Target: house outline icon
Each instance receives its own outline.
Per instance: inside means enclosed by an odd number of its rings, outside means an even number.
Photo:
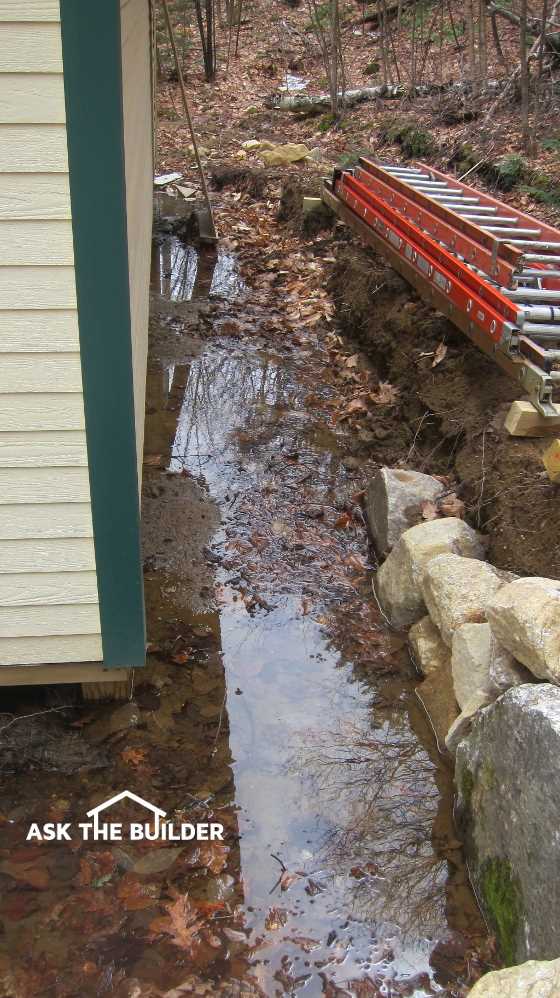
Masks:
[[[161,819],[166,817],[167,812],[157,807],[129,790],[124,790],[93,808],[87,812],[87,817],[93,818],[93,834],[95,838],[99,833],[99,817],[100,813],[113,805],[126,798],[130,799],[139,804],[154,814],[154,824],[156,836],[159,836]]]

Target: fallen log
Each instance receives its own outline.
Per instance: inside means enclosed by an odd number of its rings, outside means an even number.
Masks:
[[[472,85],[468,83],[418,85],[414,89],[398,84],[378,85],[339,93],[339,106],[349,108],[361,103],[380,99],[387,100],[395,100],[407,97],[425,97],[441,93],[454,93],[466,95],[472,92]],[[265,106],[272,109],[312,114],[316,112],[331,110],[331,98],[329,94],[315,96],[301,93],[292,94],[276,93],[265,98]],[[494,96],[503,88],[504,82],[500,80],[489,81],[484,91],[490,96]]]
[[[489,3],[488,8],[489,14],[500,16],[516,26],[520,26],[521,20],[518,15],[494,3]],[[560,32],[546,32],[544,36],[544,42],[547,48],[556,53],[560,53]],[[542,25],[538,18],[530,17],[527,23],[527,31],[534,37],[539,37],[542,29]]]

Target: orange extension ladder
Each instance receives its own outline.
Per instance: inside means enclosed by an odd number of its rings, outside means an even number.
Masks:
[[[368,242],[383,253],[393,267],[426,298],[524,387],[537,411],[544,417],[558,417],[555,405],[560,387],[560,231],[536,220],[471,187],[419,162],[409,167],[379,164],[362,157],[355,170],[335,170],[332,181],[324,181],[322,200]]]

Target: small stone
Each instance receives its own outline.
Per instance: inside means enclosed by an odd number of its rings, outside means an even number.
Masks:
[[[419,673],[425,677],[433,672],[449,665],[450,659],[449,650],[443,641],[437,628],[428,614],[410,628],[408,636],[409,647],[413,661]]]
[[[471,559],[484,559],[484,548],[480,536],[461,519],[451,517],[424,522],[405,531],[377,573],[376,592],[383,610],[394,627],[407,628],[421,618],[426,612],[421,586],[423,574],[429,562],[440,554],[455,553]]]
[[[464,710],[469,703],[476,699],[481,704],[490,702],[511,687],[532,681],[532,675],[512,657],[497,641],[488,623],[465,623],[454,632],[452,644],[452,672],[455,695],[460,708]]]
[[[469,998],[557,998],[560,994],[560,959],[546,961],[529,961],[521,965],[487,973],[478,981],[469,993]]]
[[[560,581],[537,577],[533,578],[518,579],[501,588],[487,608],[488,621],[496,638],[517,660],[521,662],[537,677],[560,684]]]
[[[448,553],[433,559],[426,568],[422,581],[422,592],[425,604],[433,620],[440,630],[444,641],[451,647],[454,632],[462,625],[468,622],[481,623],[486,620],[486,607],[498,589],[504,585],[504,580],[496,569],[484,562]]]
[[[241,144],[241,148],[249,152],[256,150],[261,148],[261,141],[254,139],[249,140],[245,141]]]
[[[427,501],[433,502],[443,491],[442,483],[431,477],[418,472],[384,467],[378,470],[369,484],[366,502],[367,515],[375,547],[380,557],[385,558],[404,532],[411,527],[423,521],[422,504]]]

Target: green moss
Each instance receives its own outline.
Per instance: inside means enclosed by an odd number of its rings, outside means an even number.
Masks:
[[[380,71],[380,63],[376,60],[369,62],[366,66],[364,71],[366,75],[371,76],[376,76]]]
[[[462,801],[462,806],[466,809],[470,810],[474,785],[474,778],[472,772],[465,766],[461,774],[461,783],[460,788]]]
[[[387,119],[383,122],[379,131],[379,135],[382,141],[400,145],[406,157],[411,158],[421,158],[428,157],[434,154],[436,150],[435,143],[430,133],[417,127],[414,123],[405,118],[396,117]]]
[[[317,125],[317,130],[322,133],[326,133],[335,125],[336,121],[336,116],[331,113],[328,113],[321,116]]]
[[[503,859],[495,858],[484,863],[481,871],[480,884],[484,907],[495,931],[501,952],[508,967],[516,962],[516,949],[522,917],[521,895],[517,879],[514,875],[509,861]]]

